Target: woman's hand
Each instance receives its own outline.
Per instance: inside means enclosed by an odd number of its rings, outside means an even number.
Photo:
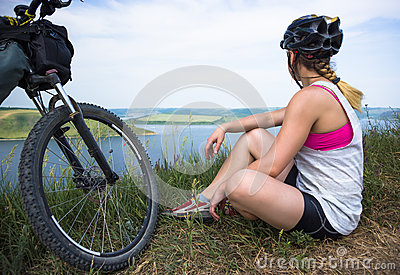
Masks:
[[[212,157],[218,153],[222,143],[225,137],[226,130],[221,126],[219,126],[210,136],[207,140],[207,143],[205,147],[205,155],[207,160],[209,160],[211,156]],[[214,143],[216,143],[216,145],[214,149],[213,148]]]
[[[212,217],[217,221],[219,220],[219,216],[216,213],[216,209],[218,206],[219,204],[220,208],[220,209],[224,209],[226,200],[225,189],[225,182],[221,184],[220,184],[214,194],[210,201],[210,206],[209,211]]]

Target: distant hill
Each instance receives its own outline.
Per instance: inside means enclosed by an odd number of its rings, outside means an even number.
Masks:
[[[26,139],[26,138],[36,122],[42,117],[37,110],[33,109],[11,108],[0,108],[0,139]],[[152,131],[136,127],[131,127],[134,133],[138,135],[148,135],[157,134]]]
[[[0,139],[21,139],[26,138],[35,123],[39,120],[41,116],[37,110],[29,109],[7,108],[2,108],[0,111]]]
[[[396,117],[396,116],[399,117],[400,113],[400,108],[392,108],[372,107],[368,107],[367,109],[363,107],[363,111],[361,114],[357,112],[358,118],[363,119],[369,117],[373,119],[392,119]]]
[[[118,109],[122,118],[124,115],[131,121],[136,124],[161,124],[174,122],[174,124],[191,124],[195,125],[206,124],[219,124],[224,122],[242,118],[254,114],[264,112],[272,111],[282,108],[280,107],[272,107],[270,108],[254,108],[250,109],[246,108],[230,109],[226,109],[188,108],[136,108],[128,111],[127,109]],[[362,113],[355,111],[360,120],[368,117],[371,119],[392,119],[400,116],[400,108],[387,108],[376,107],[372,108],[364,109]]]
[[[248,116],[252,114],[276,110],[280,107],[273,107],[271,108],[255,108],[249,109],[245,108],[231,109],[213,108],[215,109],[193,108],[137,108],[130,110],[120,108],[111,110],[131,125],[162,124],[170,123],[188,125],[186,124],[199,125],[220,124],[225,122],[234,120]],[[35,123],[40,117],[39,112],[34,109],[12,108],[0,108],[0,139],[25,139]],[[356,112],[359,118],[363,119],[367,118],[380,120],[387,119],[400,118],[400,108],[388,108],[374,107],[372,108],[364,109],[362,113]],[[134,132],[139,135],[156,134],[148,130],[136,127],[132,127]]]

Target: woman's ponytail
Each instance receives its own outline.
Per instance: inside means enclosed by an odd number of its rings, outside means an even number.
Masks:
[[[352,107],[352,108],[358,110],[356,111],[362,112],[361,107],[361,101],[363,97],[363,93],[357,89],[353,87],[344,81],[340,80],[337,76],[335,72],[330,68],[329,64],[323,61],[319,60],[319,62],[315,62],[314,65],[317,72],[322,76],[326,78],[336,84],[339,89],[346,98]]]

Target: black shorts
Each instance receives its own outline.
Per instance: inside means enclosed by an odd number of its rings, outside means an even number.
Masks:
[[[317,239],[331,238],[331,239],[335,240],[342,236],[342,235],[335,230],[331,225],[327,219],[321,206],[317,199],[313,196],[300,190],[303,195],[304,201],[304,211],[302,216],[300,220],[295,227],[286,232],[298,231],[302,231],[307,234]],[[296,180],[298,172],[297,168],[294,164],[284,182],[294,187],[296,187]]]

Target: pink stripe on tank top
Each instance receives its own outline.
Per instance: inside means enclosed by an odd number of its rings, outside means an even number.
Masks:
[[[350,143],[353,137],[353,129],[349,120],[345,125],[338,129],[334,131],[326,133],[312,133],[310,132],[304,144],[304,146],[312,149],[317,150],[325,151],[332,150],[344,147]],[[310,85],[321,88],[327,91],[341,104],[339,100],[335,94],[330,90],[325,87],[318,85]]]

